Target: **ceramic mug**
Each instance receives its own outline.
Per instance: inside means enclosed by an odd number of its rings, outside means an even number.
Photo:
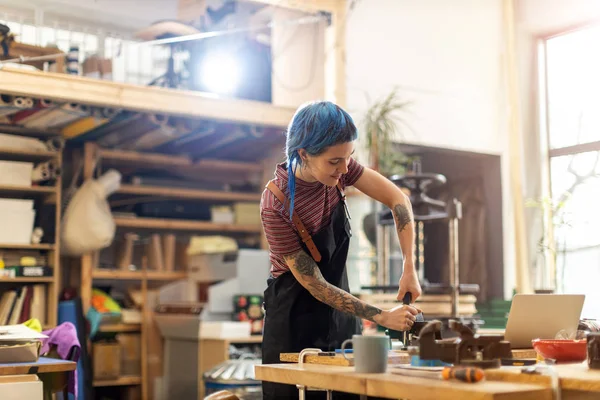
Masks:
[[[389,346],[389,337],[384,335],[353,335],[352,339],[345,340],[342,344],[341,348],[342,354],[346,360],[351,360],[347,357],[345,347],[352,342],[353,348],[353,356],[355,371],[361,373],[385,373],[387,369]]]

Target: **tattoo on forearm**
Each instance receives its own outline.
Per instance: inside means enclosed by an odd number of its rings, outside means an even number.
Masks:
[[[399,233],[403,231],[412,221],[412,214],[410,210],[406,206],[402,204],[398,204],[393,207],[394,216],[397,222],[397,229]]]
[[[316,299],[338,310],[352,314],[361,318],[373,321],[374,317],[382,312],[379,308],[370,305],[360,300],[343,290],[327,282],[321,273],[317,265],[311,257],[303,251],[299,252],[286,258],[286,261],[292,261],[294,269],[300,274],[307,288]]]
[[[294,256],[294,264],[299,273],[306,276],[313,276],[316,268],[318,268],[316,264],[312,258],[307,254],[303,251],[301,251]]]

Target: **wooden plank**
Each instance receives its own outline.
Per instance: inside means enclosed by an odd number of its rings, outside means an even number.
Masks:
[[[56,187],[50,186],[26,186],[4,185],[0,185],[0,194],[8,194],[12,195],[21,194],[54,194],[57,192]]]
[[[270,364],[268,365],[259,365],[255,366],[255,378],[259,380],[293,385],[297,384],[301,384],[319,388],[341,391],[348,393],[361,394],[366,394],[366,376],[353,373],[353,369],[349,367],[313,365],[306,365],[301,368],[296,364]]]
[[[306,356],[304,362],[309,364],[343,366],[349,366],[353,365],[351,361],[347,360],[340,354],[336,354],[335,356],[326,356],[310,355]],[[395,350],[390,353],[388,360],[388,364],[410,364],[410,357],[406,351]],[[512,350],[513,357],[521,359],[526,358],[536,358],[536,352],[532,349],[524,349],[520,350]],[[299,353],[280,353],[280,362],[298,363],[299,357]],[[347,357],[352,358],[351,353]]]
[[[46,160],[58,157],[58,153],[53,151],[38,151],[19,149],[4,148],[0,148],[0,157],[2,160],[19,161],[29,161]]]
[[[120,83],[65,74],[23,70],[5,67],[0,71],[0,93],[13,95],[30,96],[58,101],[72,102],[152,113],[168,114],[269,126],[286,127],[296,110],[256,101],[226,99],[198,92]]]
[[[353,366],[353,354],[347,354],[347,356],[350,360],[346,359],[341,354],[337,354],[334,356],[326,356],[310,355],[306,356],[304,362],[309,364],[322,365],[345,366]],[[388,364],[410,364],[410,357],[406,352],[400,351],[396,352],[394,351],[389,353],[388,360]],[[299,359],[299,353],[280,353],[280,361],[294,363],[298,363]]]
[[[191,199],[206,200],[229,201],[238,201],[259,202],[261,197],[260,193],[252,193],[230,192],[195,189],[179,188],[151,186],[132,185],[122,184],[116,194],[125,194],[145,196],[155,196],[172,198]]]
[[[54,277],[50,277],[46,276],[48,277],[17,277],[13,278],[9,277],[0,277],[0,283],[33,283],[54,282]]]
[[[600,370],[593,370],[589,369],[586,362],[572,364],[560,364],[553,366],[554,369],[559,376],[561,388],[564,390],[570,390],[600,393]],[[528,383],[542,385],[551,387],[551,376],[538,374],[522,374],[520,368],[509,368],[503,367],[503,368],[491,370],[486,373],[486,379],[493,381],[497,381],[517,383]]]
[[[397,293],[375,293],[369,294],[365,293],[360,295],[360,298],[366,301],[375,302],[380,302],[401,303],[396,299]],[[440,302],[447,303],[451,302],[452,298],[451,295],[443,295],[422,294],[417,300],[414,304],[427,303],[436,303]],[[459,295],[459,302],[462,304],[475,304],[477,300],[476,296],[472,295]]]
[[[113,324],[102,324],[98,327],[99,332],[117,333],[126,332],[139,332],[141,329],[141,324],[131,323],[117,323]]]
[[[44,357],[40,357],[37,362],[11,363],[0,363],[0,376],[13,375],[23,375],[30,374],[33,370],[37,373],[47,373],[66,372],[75,370],[77,364],[74,362]]]
[[[37,244],[8,244],[0,243],[0,249],[24,250],[53,250],[55,246],[52,244],[43,243]]]
[[[346,2],[345,0],[244,0],[256,3],[259,3],[271,6],[287,8],[310,13],[314,13],[319,11],[334,12],[341,6],[345,6]]]
[[[140,271],[129,271],[102,269],[94,269],[92,272],[92,276],[97,279],[118,280],[142,280],[144,277],[144,272]],[[187,271],[147,271],[145,274],[147,280],[158,281],[165,281],[185,279],[187,275]]]
[[[139,166],[142,165],[156,167],[166,167],[187,168],[197,170],[217,170],[229,172],[244,173],[256,173],[262,171],[262,166],[258,163],[252,163],[229,161],[205,159],[193,162],[191,158],[181,155],[168,155],[156,153],[146,153],[122,150],[98,149],[99,155],[103,160],[123,165],[128,164]]]
[[[347,12],[345,1],[332,4],[331,14],[331,24],[326,28],[325,35],[325,98],[335,103],[341,107],[346,107],[347,96],[346,81],[346,38]]]
[[[140,376],[135,376],[131,375],[129,376],[122,376],[116,379],[104,380],[93,380],[93,387],[119,386],[124,386],[139,385],[143,382]]]
[[[390,371],[374,379],[367,376],[367,395],[380,397],[397,398],[410,393],[410,400],[427,400],[431,399],[442,400],[454,400],[458,399],[473,400],[550,400],[554,399],[550,389],[531,384],[519,384],[483,381],[472,384],[454,381],[444,381],[436,379],[421,378],[397,375]]]
[[[256,379],[260,380],[294,385],[298,384],[316,388],[327,389],[365,395],[392,398],[403,398],[407,396],[412,400],[439,399],[444,400],[448,399],[507,400],[531,400],[535,399],[552,400],[551,390],[538,385],[483,381],[475,384],[468,384],[460,382],[408,377],[393,374],[389,372],[382,374],[360,374],[353,372],[353,368],[349,367],[314,365],[306,365],[302,367],[296,364],[272,364],[255,366]]]
[[[145,229],[176,230],[206,232],[252,233],[261,233],[261,225],[241,225],[214,223],[205,221],[200,221],[176,219],[142,218],[114,217],[115,222],[118,227]]]

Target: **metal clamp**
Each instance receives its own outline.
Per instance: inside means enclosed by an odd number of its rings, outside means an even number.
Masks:
[[[303,385],[296,385],[299,391],[299,400],[305,400],[306,391],[310,390],[311,391],[326,391],[327,395],[327,400],[332,400],[332,390],[327,390],[315,388],[310,388]],[[301,368],[304,364],[304,358],[308,355],[317,355],[323,351],[317,348],[308,348],[302,350],[299,355],[298,363]]]

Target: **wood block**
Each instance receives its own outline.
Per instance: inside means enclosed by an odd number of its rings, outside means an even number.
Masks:
[[[312,355],[306,356],[304,362],[310,364],[340,366],[352,366],[353,362],[350,360],[346,360],[341,354],[337,354],[334,356],[324,356]],[[398,350],[391,350],[388,359],[388,365],[401,364],[410,364],[410,357],[406,351]],[[513,350],[512,353],[514,358],[536,358],[536,351],[532,349],[522,349],[520,350]],[[299,357],[299,353],[280,353],[280,362],[298,363]],[[348,358],[352,359],[352,354],[348,354]]]
[[[166,234],[162,236],[162,246],[164,261],[164,267],[165,271],[173,271],[175,267],[176,240],[176,236],[173,234]]]

